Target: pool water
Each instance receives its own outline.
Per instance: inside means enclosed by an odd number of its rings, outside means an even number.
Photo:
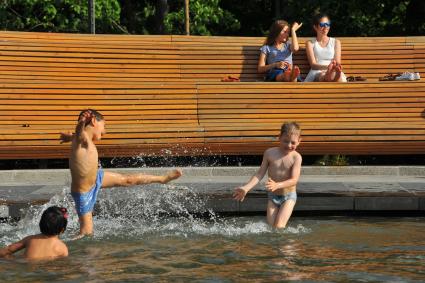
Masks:
[[[95,237],[71,241],[72,236],[78,232],[77,218],[73,211],[72,201],[66,191],[56,196],[45,206],[32,208],[18,224],[0,223],[0,246],[7,245],[27,235],[38,233],[38,221],[44,208],[54,204],[68,207],[71,212],[68,228],[63,237],[69,248],[70,254],[68,258],[47,262],[27,262],[17,257],[13,260],[0,259],[0,282],[39,282],[46,281],[87,282],[240,282],[264,282],[287,281],[312,282],[423,282],[425,278],[425,219],[420,217],[388,218],[369,217],[365,218],[333,217],[292,217],[288,228],[278,231],[271,229],[265,222],[265,216],[217,218],[212,212],[208,218],[197,218],[188,213],[180,199],[189,199],[192,205],[196,202],[201,212],[203,203],[189,188],[171,191],[161,187],[155,190],[143,189],[115,189],[101,193],[95,219]],[[170,215],[169,210],[180,212]]]

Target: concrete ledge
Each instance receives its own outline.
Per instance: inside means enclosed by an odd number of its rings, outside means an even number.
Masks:
[[[414,211],[425,212],[425,166],[399,166],[391,167],[387,166],[363,167],[359,166],[349,167],[307,167],[303,168],[300,181],[297,187],[298,199],[295,211],[406,211]],[[235,202],[232,197],[235,188],[247,182],[259,167],[183,167],[184,177],[172,182],[170,190],[181,190],[174,200],[179,206],[183,206],[188,211],[197,213],[211,210],[216,212],[235,213],[265,213],[267,205],[267,195],[264,189],[264,181],[251,190],[243,203]],[[70,184],[70,173],[66,168],[56,170],[22,170],[0,171],[0,219],[9,217],[18,218],[22,217],[31,205],[39,205],[48,202],[51,198],[64,190],[69,190]],[[122,173],[130,173],[143,172],[147,174],[163,174],[172,168],[132,168],[128,169],[110,169]],[[111,194],[124,203],[132,195],[120,194],[117,190]],[[168,209],[166,203],[160,209]],[[160,185],[148,185],[152,188]]]
[[[425,198],[421,198],[423,197],[419,198],[419,210],[425,211]]]
[[[360,210],[365,211],[363,210],[381,211],[390,210],[394,211],[401,210],[419,210],[419,199],[416,197],[356,197],[355,200],[355,204],[354,206],[355,210]]]
[[[301,176],[305,177],[312,176],[341,176],[345,177],[368,176],[389,176],[394,177],[398,176],[415,177],[420,177],[425,176],[425,166],[303,166]],[[4,185],[11,184],[22,184],[31,185],[35,184],[46,185],[68,185],[72,182],[68,169],[39,169],[37,170],[4,170],[0,171],[0,184]],[[212,177],[219,176],[252,176],[258,169],[257,165],[250,167],[183,167],[184,175],[189,177],[204,176],[208,176]],[[144,172],[148,174],[161,174],[175,167],[161,168],[106,168],[104,169],[118,172],[127,173]]]
[[[350,211],[354,210],[354,197],[300,197],[297,199],[297,203],[294,210],[297,211]]]

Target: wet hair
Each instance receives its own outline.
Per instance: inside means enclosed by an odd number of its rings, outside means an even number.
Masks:
[[[317,26],[319,25],[320,21],[322,18],[327,17],[329,20],[329,16],[325,13],[319,13],[314,15],[312,20],[313,24],[313,26]]]
[[[274,44],[276,39],[281,32],[284,28],[285,26],[289,26],[287,27],[290,28],[290,26],[288,22],[283,20],[276,20],[271,26],[269,32],[269,33],[264,43],[266,45],[272,45]]]
[[[51,206],[44,211],[41,217],[39,224],[40,230],[43,235],[49,236],[58,235],[66,230],[67,224],[68,213],[66,208],[55,206]]]
[[[104,118],[103,115],[99,112],[93,109],[88,109],[81,111],[78,117],[78,121],[79,121],[81,117],[84,113],[89,112],[95,117],[97,121],[101,121],[105,119]]]
[[[294,122],[286,122],[282,124],[281,129],[280,136],[284,135],[285,136],[289,136],[294,134],[300,136],[301,134],[301,129],[298,123]]]

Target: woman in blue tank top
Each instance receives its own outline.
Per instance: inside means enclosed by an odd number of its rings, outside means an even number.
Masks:
[[[292,54],[298,51],[299,47],[296,32],[302,25],[296,22],[290,27],[287,21],[278,20],[273,23],[270,29],[270,31],[264,44],[260,50],[260,55],[258,63],[258,73],[266,73],[265,80],[268,81],[284,81],[288,82],[291,81],[296,82],[300,71],[298,66],[293,66],[292,58]],[[289,34],[291,32],[292,42],[289,42]]]

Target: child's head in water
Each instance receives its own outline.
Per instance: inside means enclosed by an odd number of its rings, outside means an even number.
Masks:
[[[92,128],[91,132],[92,132],[94,141],[100,140],[102,136],[106,133],[105,126],[105,120],[102,114],[99,112],[93,109],[87,109],[82,111],[81,111],[78,117],[78,121],[79,121],[85,117],[86,119],[85,126],[91,126]]]
[[[285,151],[295,151],[301,141],[301,129],[299,125],[295,122],[286,122],[281,126],[280,139],[280,147]]]
[[[58,235],[62,233],[66,230],[67,224],[68,213],[66,208],[55,206],[51,206],[44,211],[41,217],[39,224],[40,230],[43,235],[49,236],[53,236]]]
[[[268,45],[273,45],[276,43],[281,42],[285,42],[288,40],[290,32],[290,26],[288,22],[283,20],[277,20],[271,25],[268,36],[267,36],[265,44]]]

